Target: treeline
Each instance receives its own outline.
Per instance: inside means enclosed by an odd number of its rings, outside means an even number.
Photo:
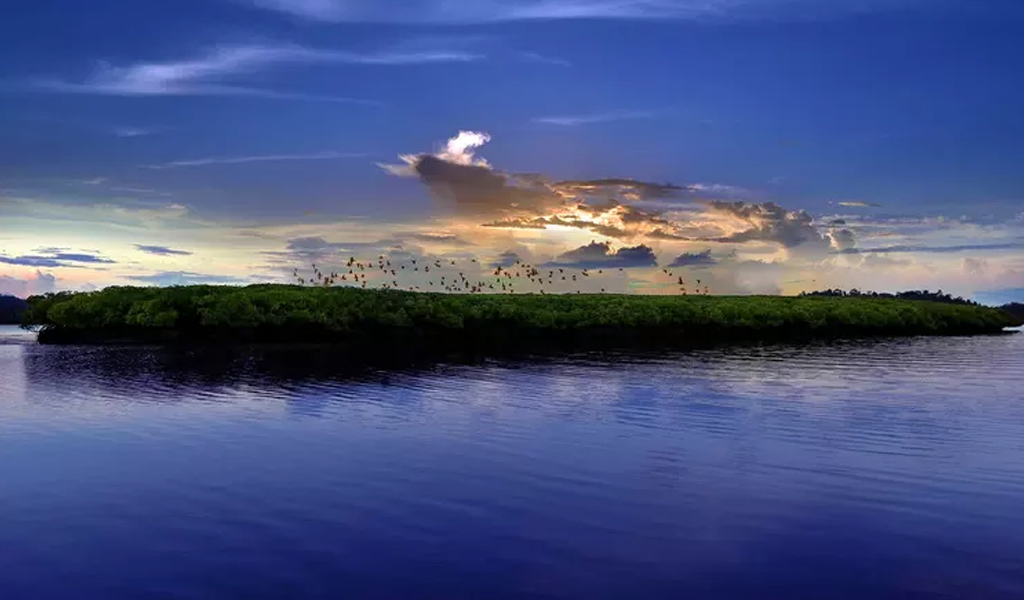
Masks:
[[[973,301],[960,297],[955,297],[948,293],[944,293],[941,289],[935,292],[927,290],[920,290],[906,291],[895,293],[882,293],[852,289],[848,291],[839,289],[826,290],[809,292],[801,292],[800,297],[842,297],[865,298],[881,298],[922,301],[975,306],[980,305]]]
[[[20,324],[28,305],[25,301],[16,297],[4,295],[0,295],[0,325],[15,325]]]
[[[96,292],[52,294],[30,298],[24,323],[41,327],[40,342],[179,341],[214,340],[218,341],[331,342],[356,343],[383,350],[403,347],[522,344],[537,346],[565,343],[593,343],[678,345],[736,339],[965,334],[994,332],[1020,323],[1006,312],[986,307],[882,298],[646,296],[630,295],[459,295],[345,288],[310,288],[282,285],[257,285],[246,287],[199,286],[164,288],[115,287]]]
[[[1001,309],[1020,321],[1024,321],[1024,303],[1018,303],[1010,303],[1002,306]]]

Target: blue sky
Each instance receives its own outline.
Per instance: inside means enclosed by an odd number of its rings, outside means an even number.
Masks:
[[[182,0],[161,2],[38,0],[5,9],[0,31],[0,291],[20,294],[130,283],[239,282],[281,280],[310,257],[326,263],[356,253],[478,257],[483,264],[509,252],[534,262],[620,265],[625,256],[645,257],[609,287],[653,292],[666,289],[651,265],[692,264],[722,293],[790,293],[828,286],[886,289],[940,287],[967,295],[1013,297],[1024,285],[1024,65],[1019,43],[1024,7],[1012,0],[554,0],[469,2],[362,0]]]

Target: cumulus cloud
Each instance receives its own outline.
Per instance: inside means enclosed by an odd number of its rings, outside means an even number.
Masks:
[[[652,249],[644,244],[632,247],[624,247],[613,251],[610,243],[591,242],[591,243],[569,251],[562,254],[545,266],[587,269],[620,268],[636,268],[657,266],[657,259]]]
[[[194,254],[188,251],[173,249],[165,246],[136,244],[135,248],[139,251],[149,254],[160,256],[191,256]]]
[[[0,294],[10,295],[23,298],[33,295],[43,294],[56,291],[58,280],[56,276],[37,269],[33,274],[26,278],[22,278],[5,275],[0,275]]]

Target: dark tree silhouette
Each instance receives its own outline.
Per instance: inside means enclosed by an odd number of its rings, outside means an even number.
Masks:
[[[22,317],[27,308],[27,303],[23,300],[12,296],[0,295],[0,323],[5,325],[20,324],[22,321]]]
[[[1001,307],[1003,311],[1007,312],[1019,320],[1024,322],[1024,303],[1020,303],[1014,302],[1005,305]]]

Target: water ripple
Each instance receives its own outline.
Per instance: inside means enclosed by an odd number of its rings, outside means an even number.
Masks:
[[[41,598],[374,597],[786,597],[883,598],[930,597],[1024,598],[1024,425],[1024,335],[736,347],[667,354],[598,354],[411,367],[400,371],[351,368],[327,349],[197,350],[39,347],[22,339],[0,341],[0,514],[13,517],[0,526],[0,596]]]

